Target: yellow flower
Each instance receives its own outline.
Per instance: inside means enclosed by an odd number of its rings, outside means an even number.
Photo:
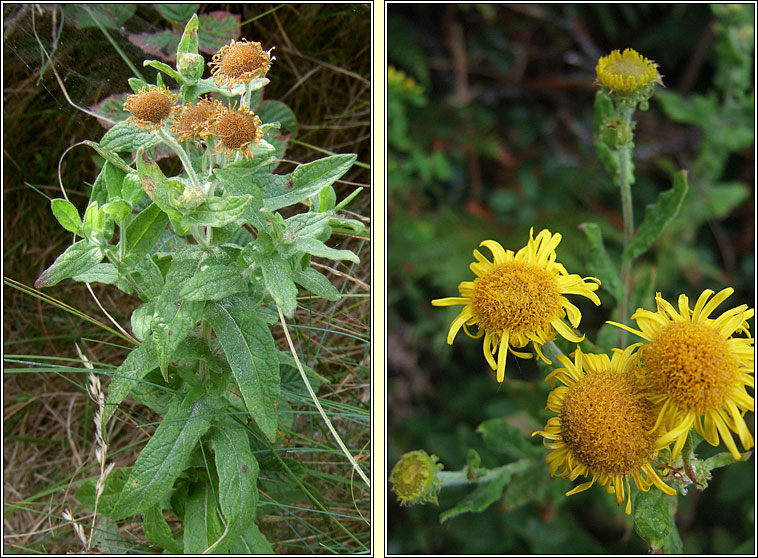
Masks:
[[[258,145],[263,135],[260,118],[243,105],[238,109],[222,107],[218,110],[212,122],[204,132],[202,132],[203,137],[216,136],[218,140],[215,151],[217,153],[224,153],[230,157],[236,152],[240,153],[246,158],[253,158],[253,147]]]
[[[265,76],[269,70],[272,62],[275,58],[270,55],[272,49],[264,51],[259,42],[249,42],[245,38],[240,42],[232,41],[229,45],[225,45],[214,55],[211,64],[211,73],[217,84],[227,83],[228,90],[238,83],[246,83],[255,78]]]
[[[632,316],[640,330],[609,321],[647,340],[640,350],[640,362],[636,370],[636,376],[645,394],[659,409],[656,425],[663,425],[668,432],[664,437],[665,444],[675,441],[672,458],[678,457],[692,426],[708,443],[717,446],[720,437],[735,459],[741,459],[730,430],[738,434],[743,447],[747,450],[753,446],[753,439],[744,420],[744,413],[754,410],[754,398],[748,394],[746,387],[754,387],[754,348],[747,321],[755,312],[744,304],[726,311],[716,318],[710,317],[716,307],[735,291],[727,287],[709,300],[714,291],[705,289],[691,310],[686,295],[679,296],[678,310],[656,293],[657,312],[638,309]],[[744,333],[747,337],[734,337],[736,332]]]
[[[438,459],[436,455],[429,456],[424,450],[416,450],[403,455],[391,472],[390,481],[393,485],[393,489],[402,505],[406,505],[429,502],[437,503],[437,495],[441,487],[441,483],[437,477],[437,472],[443,468],[442,464],[437,463]]]
[[[169,91],[165,86],[160,87],[144,87],[136,94],[128,96],[123,108],[134,115],[127,120],[133,122],[142,128],[151,130],[160,128],[170,117],[176,110],[177,96]]]
[[[565,367],[553,371],[546,379],[553,385],[556,378],[565,385],[555,388],[548,396],[547,409],[556,412],[557,416],[549,418],[544,431],[534,432],[544,437],[544,445],[552,450],[546,457],[551,475],[574,481],[577,477],[592,474],[592,481],[580,484],[565,494],[569,496],[584,491],[596,483],[604,487],[608,493],[614,494],[618,505],[626,504],[625,513],[630,514],[631,506],[629,477],[633,479],[639,490],[647,492],[653,485],[668,495],[675,495],[676,491],[664,483],[653,468],[650,462],[664,446],[654,427],[656,420],[656,408],[638,390],[630,373],[634,360],[635,345],[624,350],[614,349],[613,356],[594,354],[583,354],[578,347],[574,353],[574,362],[562,355],[557,357]]]
[[[207,131],[210,124],[215,116],[224,106],[218,101],[204,98],[199,101],[197,105],[187,104],[182,106],[180,114],[176,122],[171,128],[172,133],[181,143]]]
[[[473,281],[464,281],[457,286],[461,296],[432,300],[434,306],[464,305],[462,311],[452,322],[447,339],[450,345],[461,327],[472,338],[484,336],[483,353],[492,369],[497,370],[497,381],[502,382],[504,378],[508,347],[522,348],[531,342],[539,358],[550,364],[541,351],[542,344],[554,340],[557,332],[570,341],[578,343],[582,340],[562,319],[567,316],[572,326],[577,328],[581,319],[580,310],[565,298],[563,294],[574,294],[587,297],[597,305],[601,303],[595,292],[601,282],[592,277],[585,279],[575,274],[568,274],[563,265],[556,262],[556,248],[562,237],[557,233],[553,235],[547,230],[541,231],[534,239],[532,228],[528,244],[516,253],[505,251],[497,241],[485,240],[480,245],[489,248],[495,259],[491,262],[478,251],[474,250],[476,261],[469,266],[478,277]],[[465,327],[478,324],[479,330],[474,337]],[[531,354],[510,350],[519,358],[531,358]],[[493,357],[497,351],[497,360]]]
[[[600,58],[596,67],[597,81],[611,96],[622,97],[634,97],[640,102],[648,99],[652,94],[656,83],[663,85],[661,77],[657,70],[658,65],[644,57],[632,49],[628,48],[622,53],[618,50],[612,51],[610,55]]]

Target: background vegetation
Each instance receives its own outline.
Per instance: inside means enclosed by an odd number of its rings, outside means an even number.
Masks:
[[[599,223],[611,255],[621,254],[622,220],[618,189],[598,161],[592,139],[595,66],[599,57],[628,46],[659,63],[666,89],[658,89],[647,112],[636,111],[634,208],[637,224],[660,191],[670,189],[674,171],[688,169],[691,189],[676,221],[635,266],[634,288],[644,307],[653,310],[656,290],[672,302],[683,292],[693,300],[706,288],[735,287],[736,293],[717,311],[754,301],[754,5],[509,5],[390,5],[388,9],[388,57],[391,68],[388,95],[388,282],[388,471],[407,450],[423,449],[438,456],[448,470],[463,468],[469,447],[480,453],[483,467],[493,468],[513,458],[489,447],[475,429],[484,420],[501,417],[522,430],[525,440],[544,425],[547,387],[533,360],[509,359],[505,383],[499,386],[481,354],[481,345],[460,334],[452,347],[446,344],[447,329],[459,309],[432,308],[430,299],[456,295],[458,282],[471,279],[472,252],[483,239],[494,239],[514,251],[525,244],[531,227],[564,234],[557,256],[570,272],[587,276],[585,235],[577,226],[590,221]],[[458,503],[472,488],[443,489],[439,504],[402,508],[390,493],[387,528],[389,553],[635,553],[647,550],[627,515],[598,487],[567,499],[563,494],[575,485],[538,472],[525,493],[507,489],[501,499],[481,514],[462,514],[440,525],[440,513]],[[677,524],[686,553],[749,553],[754,551],[754,458],[716,471],[708,490],[679,497]],[[616,303],[606,291],[599,291],[603,306],[581,303],[582,329],[593,341]],[[697,448],[702,457],[725,449],[702,444]]]
[[[74,495],[82,479],[93,474],[93,403],[87,398],[85,370],[73,343],[97,366],[118,366],[127,352],[116,337],[83,317],[109,322],[83,284],[67,281],[44,293],[78,311],[73,314],[26,290],[72,239],[50,213],[49,198],[60,197],[59,171],[70,200],[82,211],[101,162],[88,147],[76,147],[61,158],[67,148],[84,139],[97,141],[105,131],[96,119],[73,108],[66,98],[83,107],[96,107],[111,96],[130,91],[126,80],[134,75],[127,59],[152,83],[156,70],[141,67],[142,59],[155,58],[164,38],[182,31],[152,4],[138,4],[135,12],[103,31],[60,5],[4,4],[4,178],[3,207],[4,321],[4,551],[10,553],[61,553],[81,551],[80,543],[60,513],[69,506],[77,517],[88,519]],[[358,154],[358,162],[336,187],[339,200],[360,185],[366,188],[347,208],[370,227],[370,7],[365,4],[317,5],[231,4],[214,6],[196,5],[201,18],[225,11],[228,24],[222,44],[243,37],[276,49],[265,97],[283,101],[294,111],[300,125],[286,157],[289,161],[305,163],[324,156],[326,152]],[[284,477],[261,478],[267,498],[259,504],[259,526],[280,553],[358,552],[370,546],[370,496],[334,443],[306,394],[292,410],[295,421],[282,435],[281,450],[300,465],[304,481],[330,513],[324,514]],[[338,288],[357,295],[338,305],[306,302],[296,313],[293,328],[297,348],[307,364],[328,380],[318,392],[339,432],[361,463],[370,463],[370,333],[369,326],[370,242],[368,236],[344,236],[334,247],[353,250],[361,257],[361,266],[324,271]],[[120,466],[130,466],[153,428],[150,412],[133,400],[112,424],[110,457]],[[93,285],[94,293],[110,315],[128,329],[128,317],[140,301],[107,286]],[[151,552],[136,524],[124,524],[117,533],[108,533],[100,552]],[[297,391],[297,372],[284,382]],[[280,172],[289,172],[293,166],[284,161]],[[165,158],[160,165],[179,164]]]

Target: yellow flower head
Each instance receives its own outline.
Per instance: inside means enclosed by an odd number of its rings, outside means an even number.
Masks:
[[[744,420],[744,413],[754,410],[754,398],[748,394],[746,387],[754,387],[754,350],[747,320],[754,315],[754,310],[742,305],[726,311],[716,318],[710,317],[716,307],[735,291],[727,287],[712,298],[713,290],[704,290],[691,310],[686,295],[680,295],[677,310],[657,293],[656,298],[657,312],[638,309],[632,316],[641,330],[610,322],[648,340],[639,350],[640,359],[635,375],[644,393],[659,409],[656,425],[663,425],[668,431],[663,440],[667,444],[675,441],[672,458],[678,457],[692,427],[713,446],[718,445],[720,437],[735,459],[741,459],[730,431],[737,433],[745,450],[753,447],[753,439]],[[743,333],[747,337],[734,337],[737,332]]]
[[[583,354],[578,347],[574,353],[574,362],[561,354],[558,358],[565,367],[554,371],[546,378],[552,385],[556,378],[565,385],[555,388],[548,396],[547,409],[556,412],[557,416],[549,418],[544,431],[534,432],[544,437],[544,445],[552,450],[546,457],[551,475],[574,481],[577,477],[592,474],[592,480],[581,484],[565,494],[569,496],[585,490],[597,482],[616,497],[618,505],[626,504],[625,512],[630,515],[631,507],[629,477],[633,479],[638,489],[646,492],[654,485],[666,494],[675,495],[676,491],[664,483],[649,463],[663,446],[654,427],[656,420],[656,408],[639,391],[630,373],[634,360],[635,345],[624,350],[615,349],[611,359],[607,355]]]
[[[437,495],[441,487],[441,483],[437,477],[437,472],[443,468],[441,464],[437,463],[438,459],[435,455],[429,456],[424,450],[416,450],[403,455],[391,472],[390,481],[393,485],[393,489],[402,505],[430,502],[437,503]]]
[[[622,53],[618,50],[612,51],[610,55],[600,58],[596,67],[597,81],[612,97],[630,97],[639,102],[649,99],[653,92],[656,83],[663,85],[662,78],[657,69],[658,65],[644,57],[632,49],[628,48]]]
[[[199,101],[197,105],[188,104],[181,106],[179,117],[171,129],[172,134],[182,143],[207,131],[209,126],[218,112],[224,107],[219,101],[204,98]]]
[[[160,87],[144,87],[136,94],[128,96],[123,108],[132,113],[133,117],[129,117],[128,121],[134,122],[139,127],[151,130],[160,128],[171,116],[176,110],[177,96],[169,91],[165,86]]]
[[[580,310],[565,298],[564,294],[575,294],[587,297],[597,305],[601,303],[595,292],[600,282],[592,277],[585,279],[575,274],[568,274],[563,265],[557,262],[555,249],[562,239],[561,235],[542,230],[535,239],[531,229],[528,245],[516,252],[506,251],[497,241],[485,240],[481,244],[490,250],[494,257],[492,262],[477,250],[473,250],[476,260],[469,267],[477,276],[476,280],[461,282],[458,287],[461,296],[432,300],[434,306],[465,305],[451,325],[446,341],[451,345],[461,326],[471,338],[484,337],[484,355],[493,370],[497,370],[497,380],[501,383],[504,379],[508,347],[522,348],[531,342],[538,357],[550,365],[540,349],[543,344],[554,339],[557,332],[570,341],[578,343],[582,340],[562,319],[567,316],[572,326],[577,328],[581,319]],[[478,324],[478,333],[472,336],[465,327]],[[510,350],[520,358],[531,358],[531,354]]]
[[[240,42],[233,41],[228,45],[223,46],[213,57],[210,64],[212,77],[214,76],[216,83],[220,85],[226,82],[228,90],[238,83],[246,83],[255,78],[265,76],[269,70],[272,62],[275,58],[270,55],[272,48],[265,52],[259,42],[249,42],[245,38]]]
[[[228,157],[237,152],[241,153],[245,158],[253,158],[253,149],[260,141],[263,135],[260,118],[246,107],[242,106],[238,109],[226,107],[221,107],[216,113],[213,120],[206,130],[202,133],[203,137],[216,136],[218,140],[215,151],[217,153],[225,153]]]

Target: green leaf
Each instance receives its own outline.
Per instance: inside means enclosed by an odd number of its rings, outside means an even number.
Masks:
[[[269,329],[263,320],[256,315],[253,305],[247,297],[241,295],[229,298],[225,303],[208,303],[205,312],[205,317],[211,325],[221,344],[238,385],[247,409],[266,437],[275,440],[278,417],[277,410],[280,393],[280,383],[279,368],[276,345]]]
[[[297,294],[297,288],[294,283],[291,270],[287,262],[278,254],[274,254],[269,257],[257,260],[261,266],[266,287],[273,299],[280,307],[285,316],[290,317],[294,314],[297,304],[296,298]]]
[[[122,25],[135,14],[136,4],[114,4],[64,4],[63,10],[67,21],[71,21],[77,29],[98,28],[98,23],[107,29],[116,29]]]
[[[106,414],[104,412],[103,423],[112,414],[118,404],[125,398],[136,383],[158,366],[157,359],[152,338],[148,336],[141,345],[131,351],[122,364],[111,374],[112,378],[107,390]]]
[[[339,250],[328,247],[322,242],[314,238],[304,238],[306,239],[297,238],[294,244],[295,249],[314,256],[326,258],[334,260],[348,260],[356,264],[360,263],[359,257],[349,250]]]
[[[237,423],[227,419],[212,431],[211,441],[213,445],[219,481],[218,496],[227,531],[225,541],[234,541],[239,534],[248,531],[255,517],[258,497],[257,481],[259,469],[258,463],[251,450],[247,431]]]
[[[469,512],[482,512],[493,503],[497,501],[501,498],[503,491],[510,481],[513,475],[518,472],[523,468],[523,462],[515,462],[505,466],[498,476],[494,479],[490,481],[479,483],[476,488],[459,502],[451,508],[447,510],[440,515],[440,524],[453,517]]]
[[[207,480],[193,485],[190,490],[185,506],[185,512],[183,520],[183,531],[184,553],[198,555],[203,554],[221,538],[224,530],[216,510],[218,505],[215,490]],[[226,553],[226,546],[221,542],[218,546],[214,546],[212,552]]]
[[[122,185],[122,198],[133,207],[142,199],[144,192],[142,185],[136,172],[131,172],[125,176]]]
[[[126,173],[124,171],[108,161],[106,161],[103,166],[103,172],[105,173],[106,187],[108,192],[109,200],[114,200],[122,197],[122,184]]]
[[[171,489],[175,480],[186,468],[191,453],[195,448],[200,438],[210,428],[210,422],[207,416],[213,412],[205,403],[205,398],[197,399],[178,393],[163,420],[137,459],[129,478],[111,516],[116,520],[143,512],[160,502]]]
[[[55,285],[61,281],[84,273],[88,271],[103,260],[103,254],[101,248],[85,240],[82,240],[70,246],[41,274],[35,282],[36,289]]]
[[[158,266],[150,255],[146,255],[135,265],[131,273],[134,280],[138,287],[140,296],[144,300],[152,300],[158,297],[162,291],[164,286],[164,278]]]
[[[159,503],[145,510],[142,514],[144,532],[147,539],[157,544],[163,549],[172,554],[181,554],[183,549],[181,545],[175,540],[168,524],[166,521]]]
[[[675,526],[674,515],[677,497],[667,495],[654,487],[647,492],[639,492],[635,498],[633,516],[635,529],[639,536],[648,542],[654,550],[660,549]]]
[[[158,364],[165,379],[167,375],[167,367],[173,353],[179,345],[189,334],[200,319],[204,308],[204,302],[182,300],[179,294],[186,282],[196,274],[207,258],[207,254],[189,251],[187,256],[177,255],[172,262],[166,275],[164,288],[160,295],[155,301],[155,309],[152,327],[158,358]]]
[[[162,16],[172,22],[184,24],[199,8],[199,4],[180,4],[154,4],[155,8],[160,12]]]
[[[544,455],[544,451],[541,446],[533,445],[525,438],[523,433],[516,427],[507,423],[506,418],[502,417],[488,420],[480,424],[476,431],[483,435],[484,442],[490,449],[505,452],[515,457],[539,458]]]
[[[601,281],[601,287],[609,293],[618,301],[623,300],[623,288],[617,270],[617,266],[613,263],[604,246],[601,229],[597,223],[585,223],[580,226],[584,232],[589,242],[589,247],[587,255],[587,268],[589,273]]]
[[[274,554],[274,551],[270,543],[255,523],[251,522],[247,530],[240,535],[239,539],[232,544],[230,550],[232,555],[240,555],[263,554],[265,555]]]
[[[688,191],[687,172],[683,170],[675,174],[673,188],[660,194],[656,202],[647,206],[644,220],[637,231],[633,240],[624,252],[623,257],[625,261],[632,261],[644,253],[661,234],[669,223],[675,218]]]
[[[120,276],[116,267],[116,266],[110,263],[99,263],[83,273],[77,275],[72,278],[76,281],[90,283],[114,284],[119,280]]]
[[[128,203],[121,199],[107,202],[102,208],[103,212],[114,219],[117,224],[124,224],[130,215],[132,210],[131,206]]]
[[[210,54],[214,54],[222,47],[240,36],[240,16],[226,11],[216,11],[206,14],[199,15],[199,29],[198,36],[201,51]]]
[[[88,140],[84,140],[82,143],[92,148],[101,156],[109,162],[128,173],[134,173],[134,170],[129,167],[117,154],[107,149],[102,148],[98,143]],[[90,202],[95,201],[105,203],[106,199],[104,197],[102,200],[91,196]],[[105,184],[104,177],[101,170],[101,174],[97,177],[103,176],[102,183],[102,188],[105,192]]]
[[[190,301],[201,301],[218,300],[237,293],[247,291],[248,279],[241,275],[241,270],[233,266],[221,264],[200,267],[197,273],[186,282],[179,293],[179,298]]]
[[[63,228],[71,232],[76,233],[80,231],[81,225],[81,219],[75,206],[70,201],[63,199],[57,198],[51,200],[51,208],[54,215]]]
[[[181,235],[185,233],[188,227],[181,225],[182,214],[169,200],[169,191],[170,185],[168,181],[155,160],[154,160],[146,154],[144,149],[140,147],[137,151],[136,161],[138,174],[143,188],[150,196],[161,210],[168,215],[174,230],[177,234]]]
[[[727,216],[739,205],[749,197],[750,191],[748,187],[743,183],[736,181],[731,182],[717,183],[712,185],[703,192],[705,198],[702,202],[708,209],[708,214],[717,218],[723,218]]]
[[[168,219],[166,215],[157,204],[153,203],[138,214],[126,228],[125,237],[126,242],[124,256],[120,268],[125,272],[146,256],[155,245],[168,224]]]
[[[664,542],[663,548],[664,554],[675,555],[681,555],[684,553],[683,542],[675,524],[674,526]]]
[[[103,490],[98,502],[98,514],[110,515],[116,503],[131,472],[131,467],[124,468],[114,468],[106,479]],[[84,480],[81,485],[77,490],[75,495],[78,501],[85,507],[94,510],[96,495],[96,486],[100,475],[95,475]]]
[[[177,49],[177,53],[181,53],[198,54],[198,34],[199,20],[195,13],[199,5],[197,4],[192,4],[188,5],[184,5],[185,11],[184,17],[178,20],[173,20],[182,23],[187,20],[186,25]],[[181,5],[176,4],[166,5],[180,7]],[[192,11],[187,12],[189,7]]]
[[[143,62],[143,66],[152,67],[162,72],[171,77],[179,83],[181,84],[185,83],[181,75],[171,67],[164,63],[159,61],[153,60],[146,60]],[[173,45],[169,45],[171,46],[166,47],[169,52],[173,51]]]
[[[309,291],[318,296],[327,300],[333,301],[337,301],[341,298],[340,293],[336,287],[323,275],[312,268],[308,268],[302,271],[294,271],[292,275],[294,281]]]
[[[282,194],[264,199],[264,206],[268,211],[273,211],[301,202],[319,193],[323,189],[331,185],[348,171],[358,157],[354,154],[331,156],[299,166],[291,173],[290,178],[292,189]]]
[[[140,147],[147,149],[158,145],[161,141],[157,135],[143,130],[138,127],[132,122],[124,121],[116,124],[105,133],[99,143],[100,148],[107,151],[111,151],[115,153],[122,152],[136,152]]]
[[[243,219],[248,206],[252,200],[252,196],[245,195],[241,196],[231,196],[224,198],[211,198],[206,201],[183,217],[183,223],[190,226],[206,226],[221,227],[239,220]]]

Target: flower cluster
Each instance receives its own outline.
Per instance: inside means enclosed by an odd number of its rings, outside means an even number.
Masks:
[[[141,129],[160,133],[166,131],[179,141],[200,140],[213,147],[213,152],[231,157],[236,154],[252,159],[254,147],[258,145],[263,135],[260,118],[248,107],[243,104],[237,107],[226,106],[220,101],[206,97],[202,98],[195,104],[189,103],[177,106],[177,96],[162,85],[143,87],[138,93],[128,96],[123,108],[133,115],[127,120]],[[229,90],[235,85],[248,83],[255,79],[265,76],[274,60],[269,51],[263,51],[259,43],[249,42],[244,39],[224,46],[214,55],[211,64],[211,73],[218,85],[226,85]]]
[[[747,321],[755,312],[744,305],[728,310],[714,319],[713,312],[734,290],[728,287],[711,299],[712,291],[704,291],[692,310],[685,295],[680,296],[677,310],[657,294],[657,313],[640,309],[632,315],[640,330],[609,322],[630,331],[645,340],[622,349],[614,348],[612,356],[584,353],[577,346],[572,360],[563,355],[556,357],[563,366],[546,377],[553,387],[557,379],[561,384],[550,393],[546,408],[556,414],[539,433],[551,451],[547,457],[551,475],[571,480],[592,474],[592,480],[573,488],[567,495],[578,493],[597,483],[614,495],[619,506],[626,501],[626,514],[631,513],[630,477],[642,492],[654,486],[670,496],[677,492],[662,481],[652,464],[661,451],[667,451],[673,461],[679,454],[692,428],[713,446],[722,440],[736,460],[741,458],[730,432],[736,433],[746,451],[754,444],[743,417],[755,404],[745,387],[754,387],[754,352]],[[515,253],[492,240],[481,242],[492,254],[492,261],[476,249],[470,269],[477,277],[457,286],[461,296],[432,300],[434,306],[464,305],[462,311],[454,318],[446,338],[450,345],[461,328],[472,338],[483,337],[484,356],[500,382],[504,381],[507,352],[524,359],[533,355],[515,350],[530,344],[538,358],[550,364],[541,348],[559,335],[576,344],[585,337],[574,330],[581,323],[581,311],[563,295],[581,295],[600,305],[596,293],[600,281],[568,273],[556,259],[556,250],[562,235],[543,230],[534,239],[532,231],[526,246]],[[466,326],[478,325],[477,334],[470,334]]]

